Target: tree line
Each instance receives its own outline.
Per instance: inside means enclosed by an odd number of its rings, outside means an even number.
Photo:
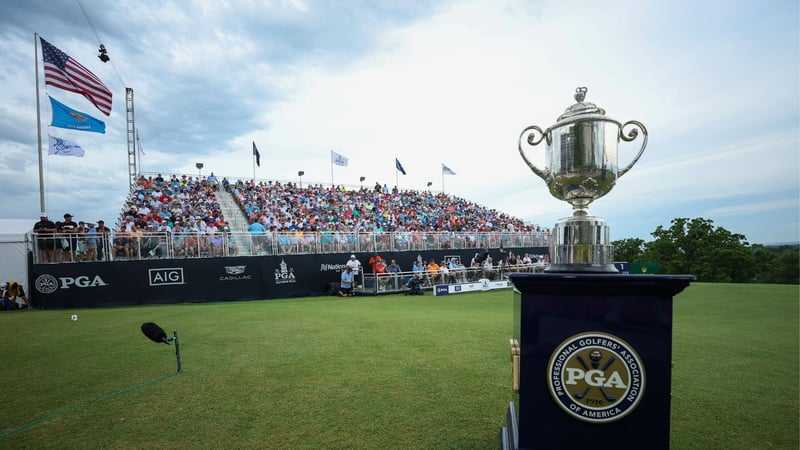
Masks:
[[[778,284],[800,284],[800,245],[765,246],[760,244],[749,244],[745,236],[714,225],[712,220],[701,218],[674,218],[669,228],[659,226],[651,234],[655,240],[648,242],[635,237],[612,242],[616,261],[639,262],[658,262],[661,274],[691,274],[696,276],[698,281],[709,282],[759,283]]]

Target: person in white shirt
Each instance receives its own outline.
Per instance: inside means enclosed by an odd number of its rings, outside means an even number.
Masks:
[[[493,279],[494,279],[495,271],[494,272],[493,261],[491,257],[492,256],[488,256],[484,262],[483,265],[483,272],[484,278]]]
[[[361,266],[361,264],[354,254],[352,254],[346,264],[346,266],[351,268],[354,276],[358,276]]]
[[[345,266],[351,268],[352,273],[353,277],[353,287],[355,288],[357,284],[359,275],[361,268],[361,264],[354,254],[351,254],[350,258],[347,262]]]
[[[441,275],[441,279],[442,283],[449,283],[452,281],[451,278],[451,273],[446,262],[442,260],[439,266],[440,268],[439,270]]]

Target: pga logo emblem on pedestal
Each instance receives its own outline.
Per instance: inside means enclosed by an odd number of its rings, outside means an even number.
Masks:
[[[582,421],[597,423],[609,423],[620,419],[633,412],[643,395],[645,386],[645,371],[640,358],[634,349],[627,343],[614,335],[598,332],[588,332],[572,336],[561,343],[552,354],[547,369],[548,387],[553,398],[561,409],[570,415]]]

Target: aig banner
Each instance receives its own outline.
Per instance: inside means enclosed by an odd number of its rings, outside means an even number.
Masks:
[[[64,308],[144,304],[262,299],[262,269],[255,258],[217,258],[215,259],[138,261],[105,263],[45,264],[33,266],[30,293],[33,297],[34,304],[43,308]]]

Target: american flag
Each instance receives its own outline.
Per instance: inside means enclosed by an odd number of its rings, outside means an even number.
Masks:
[[[68,55],[40,37],[43,55],[45,78],[45,84],[76,93],[82,94],[105,115],[110,115],[112,102],[112,92],[92,72]]]

